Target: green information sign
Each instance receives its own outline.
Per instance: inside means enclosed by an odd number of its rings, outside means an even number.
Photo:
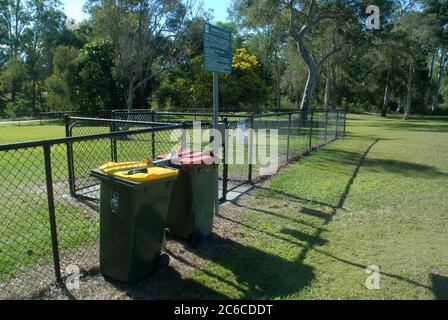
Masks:
[[[204,27],[204,66],[207,71],[230,74],[232,70],[232,33],[226,30],[218,28],[205,22]]]

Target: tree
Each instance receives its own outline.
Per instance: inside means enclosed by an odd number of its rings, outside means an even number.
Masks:
[[[150,81],[160,74],[176,66],[178,62],[185,58],[194,47],[201,45],[187,42],[191,26],[198,22],[198,18],[201,8],[196,9],[195,0],[176,0],[172,1],[152,0],[120,0],[116,1],[108,0],[90,0],[90,9],[94,23],[94,32],[99,36],[110,40],[116,51],[115,67],[121,79],[126,82],[126,102],[128,110],[132,111],[136,92],[141,89],[147,89]]]
[[[268,101],[270,92],[268,87],[264,84],[261,75],[260,65],[256,56],[247,52],[244,48],[235,49],[232,65],[232,74],[228,75],[222,75],[220,79],[220,104],[223,110],[238,108],[249,110],[259,109]],[[212,77],[211,73],[206,71],[203,66],[203,56],[199,55],[194,58],[187,64],[180,66],[165,76],[155,94],[160,108],[167,106],[183,109],[193,108],[198,109],[206,108],[212,105]]]
[[[114,72],[115,48],[109,41],[94,41],[89,43],[81,50],[76,62],[76,70],[74,83],[74,100],[79,106],[82,111],[95,111],[105,109],[109,110],[116,109],[124,103],[124,96],[123,91],[117,80]]]
[[[265,10],[265,6],[249,6],[245,3],[240,1],[235,1],[230,11],[234,23],[238,25],[238,29],[250,28],[254,32],[246,35],[247,39],[245,45],[260,58],[263,69],[263,79],[266,83],[270,83],[274,78],[275,86],[273,91],[275,95],[274,99],[277,110],[281,108],[281,85],[282,75],[284,71],[284,63],[281,57],[283,51],[286,44],[287,33],[285,31],[285,27],[282,22],[278,19],[273,18],[272,12]]]
[[[0,56],[0,61],[20,61],[26,68],[24,84],[20,89],[15,76],[11,78],[12,83],[9,87],[10,93],[9,101],[14,104],[19,93],[26,101],[31,100],[31,111],[37,110],[37,96],[39,96],[41,105],[43,104],[42,84],[44,78],[48,77],[52,71],[52,57],[53,51],[56,45],[59,33],[64,27],[65,17],[61,10],[61,6],[59,0],[0,0],[0,47],[5,48],[4,54]]]
[[[400,54],[402,54],[408,69],[406,84],[406,104],[404,116],[404,120],[408,119],[411,113],[413,87],[416,68],[426,67],[425,63],[428,51],[427,43],[435,33],[433,19],[419,12],[409,12],[402,16],[393,31],[400,38],[403,45]]]
[[[6,60],[17,61],[22,50],[23,46],[22,41],[24,32],[29,25],[32,15],[32,9],[24,3],[26,1],[16,0],[1,0],[0,5],[0,15],[2,18],[0,22],[6,36],[2,39],[4,43],[0,43],[0,47],[6,48]],[[17,77],[12,76],[10,89],[11,95],[10,100],[15,103],[18,87],[16,80]]]
[[[446,1],[432,0],[422,0],[425,15],[431,17],[434,25],[438,32],[436,36],[432,37],[431,48],[433,51],[433,58],[428,78],[431,79],[435,60],[439,57],[437,78],[434,91],[431,113],[435,112],[438,105],[439,97],[439,93],[446,65],[448,61],[448,5]],[[425,96],[425,108],[428,104],[429,96],[429,86]]]
[[[46,81],[46,85],[48,89],[47,103],[49,106],[49,110],[54,111],[63,111],[67,110],[72,111],[74,108],[74,102],[73,98],[74,92],[74,87],[76,79],[77,65],[77,60],[79,52],[77,49],[67,46],[59,46],[54,50],[53,67],[54,72]],[[78,90],[78,98],[80,93]]]
[[[25,67],[23,63],[18,59],[9,59],[3,68],[2,72],[0,75],[0,88],[1,94],[5,99],[7,105],[9,102],[10,108],[15,109],[14,105],[17,101],[16,96],[15,98],[16,93],[14,93],[14,99],[6,97],[9,93],[16,92],[21,89],[22,85],[25,80]]]
[[[265,17],[272,17],[270,23],[282,26],[284,33],[288,35],[293,41],[295,45],[297,54],[301,57],[307,68],[307,78],[300,105],[300,109],[304,111],[303,115],[306,116],[306,110],[310,109],[312,97],[316,83],[319,69],[335,54],[341,50],[342,43],[341,40],[348,25],[352,23],[351,28],[353,28],[357,21],[353,11],[354,7],[351,1],[320,1],[316,0],[306,1],[297,0],[281,1],[267,1],[249,2],[241,0],[236,2],[235,7],[244,8],[239,11],[260,12],[265,12]],[[309,40],[307,36],[320,26],[320,32],[324,32],[329,35],[329,43],[325,47],[325,52],[320,51],[318,57],[311,52],[308,44]],[[323,20],[326,24],[322,25]]]

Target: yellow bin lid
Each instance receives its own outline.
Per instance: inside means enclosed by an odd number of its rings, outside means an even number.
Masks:
[[[116,163],[110,162],[99,168],[102,173],[110,175],[114,177],[133,182],[145,182],[161,180],[167,178],[177,176],[180,170],[159,167],[155,167],[150,161],[144,161],[142,162],[136,162]],[[136,172],[132,172],[133,169]]]

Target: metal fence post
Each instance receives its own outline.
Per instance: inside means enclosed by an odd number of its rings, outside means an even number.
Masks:
[[[311,113],[310,127],[309,134],[309,151],[311,151],[312,147],[312,143],[313,127],[313,121],[314,115],[314,111],[312,108]]]
[[[118,162],[117,147],[117,139],[115,138],[111,138],[111,158],[113,162]],[[115,123],[110,123],[110,133],[117,132]]]
[[[298,114],[298,135],[300,138],[301,134],[302,122],[302,118],[301,111],[299,111]]]
[[[229,152],[228,148],[229,144],[229,139],[228,128],[229,124],[228,122],[228,118],[224,118],[224,122],[225,128],[224,133],[223,154],[224,158],[223,171],[223,186],[222,197],[222,201],[226,201],[227,199],[228,185],[228,168]]]
[[[290,112],[288,115],[288,128],[287,145],[287,162],[289,162],[290,154],[290,145],[291,131],[291,127],[292,115]]]
[[[155,159],[156,157],[156,147],[155,136],[155,132],[152,132],[151,137],[151,142],[152,158]],[[154,123],[155,121],[155,113],[153,110],[151,113],[151,122]]]
[[[347,111],[345,108],[344,113],[344,124],[343,135],[345,138],[346,134],[346,130],[347,116]]]
[[[324,139],[324,143],[327,143],[328,133],[328,112],[330,111],[326,110],[324,111],[325,113],[325,126]]]
[[[52,247],[53,257],[55,275],[57,283],[62,283],[62,278],[61,273],[59,252],[57,230],[56,220],[54,199],[53,188],[52,169],[51,162],[51,148],[49,144],[45,144],[43,147],[44,152],[46,180],[47,194],[50,227]]]
[[[253,160],[253,156],[254,136],[254,126],[255,118],[253,114],[251,114],[250,117],[250,125],[249,140],[249,144],[248,149],[249,147],[248,153],[249,169],[248,182],[251,183],[252,183]]]
[[[338,129],[339,121],[339,110],[336,110],[336,120],[335,135],[335,140],[339,139],[338,138],[338,131],[339,127]]]
[[[66,144],[67,152],[67,161],[68,169],[69,187],[70,195],[73,197],[77,196],[76,195],[75,175],[74,170],[73,149],[73,145],[70,141]],[[64,119],[65,127],[65,131],[66,137],[71,137],[72,135],[70,127],[70,116],[65,114]]]

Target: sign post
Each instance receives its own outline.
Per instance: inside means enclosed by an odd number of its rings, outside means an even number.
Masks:
[[[219,73],[223,73],[230,74],[232,70],[232,33],[226,30],[219,28],[205,22],[204,27],[204,68],[208,71],[213,72],[213,127],[215,135],[218,131],[219,101]],[[219,202],[218,204],[219,193],[218,189],[216,193],[215,209],[215,213],[218,214]],[[213,144],[214,155],[217,154],[218,147],[216,144],[216,140],[214,137]]]

